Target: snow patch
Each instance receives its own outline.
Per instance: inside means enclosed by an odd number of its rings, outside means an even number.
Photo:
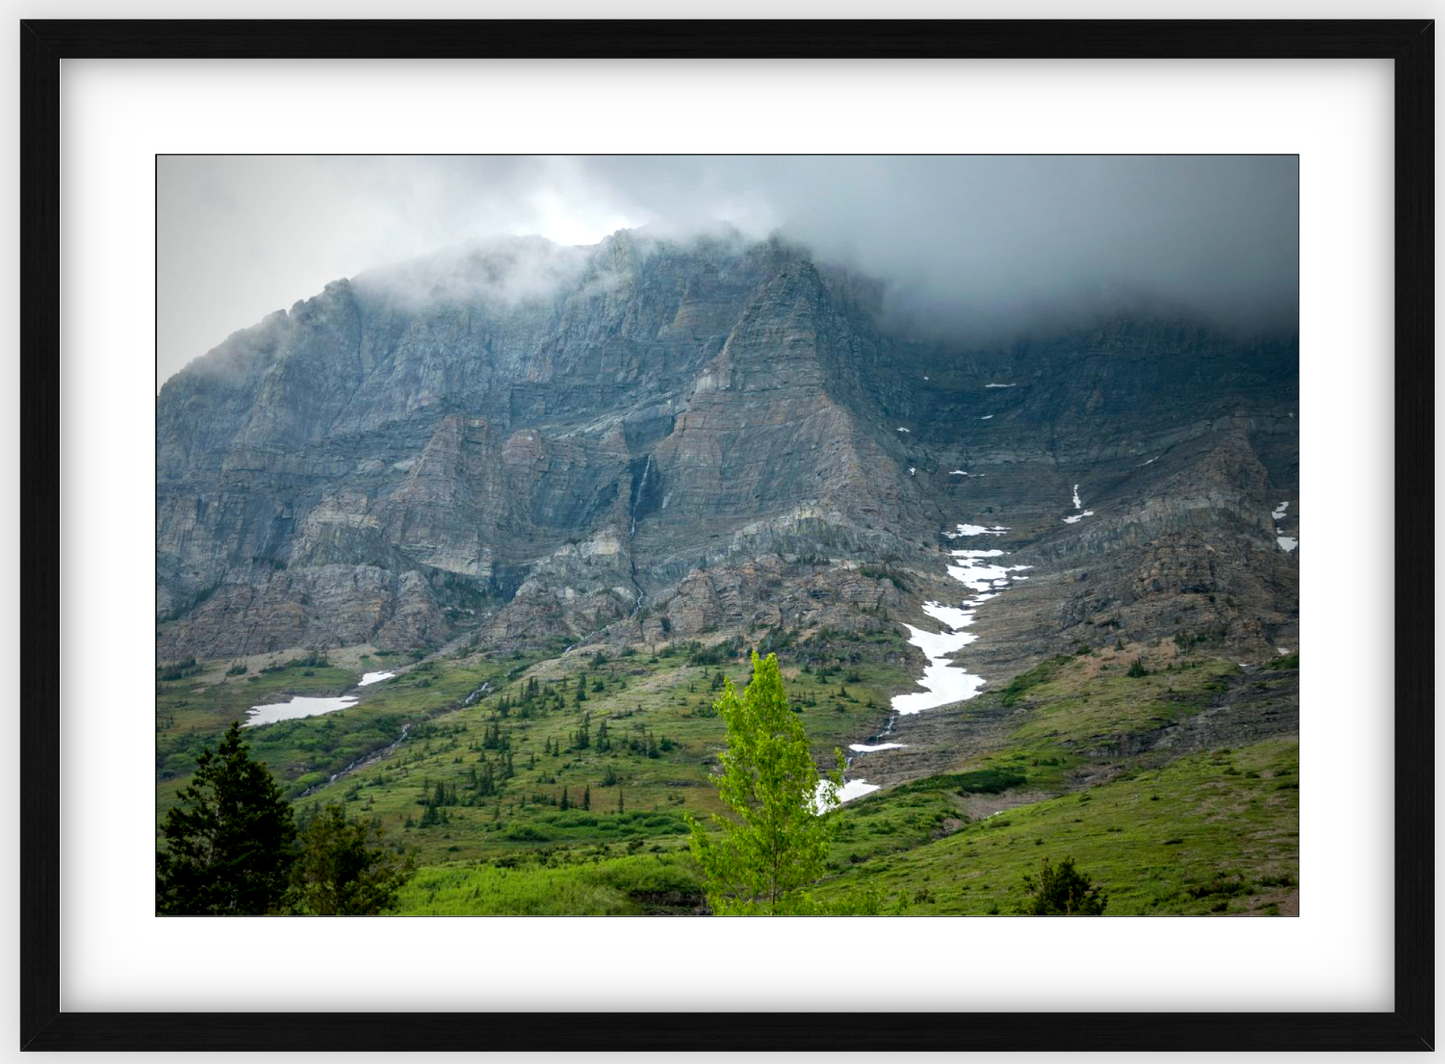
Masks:
[[[901,426],[896,430],[901,433],[910,433],[910,429]]]
[[[1073,488],[1073,493],[1072,498],[1073,504],[1076,510],[1081,510],[1083,507],[1079,493],[1079,484],[1076,483]]]
[[[288,702],[254,706],[250,708],[244,727],[253,727],[285,720],[303,718],[341,710],[357,704],[357,699],[351,696],[333,697],[309,697],[295,696]]]
[[[987,388],[1009,388],[1016,387],[1017,383],[988,383],[984,386]]]
[[[1076,523],[1086,517],[1095,515],[1093,510],[1087,510],[1080,513],[1062,518],[1064,523],[1071,524]]]
[[[1285,536],[1277,536],[1277,541],[1280,548],[1287,552],[1293,552],[1297,547],[1299,542],[1297,538]]]
[[[1289,506],[1289,501],[1282,501],[1279,505],[1272,513],[1272,517],[1276,522],[1284,519],[1287,510]]]
[[[984,535],[1001,535],[1010,530],[1004,526],[998,526],[988,527],[970,524],[959,524],[955,533],[945,533],[950,538]]]
[[[909,632],[909,643],[922,650],[928,663],[917,684],[924,690],[894,696],[891,708],[900,715],[909,715],[976,697],[986,680],[951,662],[951,655],[977,639],[972,632],[955,630],[936,633],[905,625]],[[982,551],[960,550],[950,552],[956,563],[948,567],[949,576],[964,584],[978,596],[962,608],[943,606],[933,601],[924,606],[925,612],[955,629],[972,625],[976,616],[970,607],[997,595],[1008,586],[1011,574],[1031,566],[1003,566],[987,560],[1003,555],[999,550]]]
[[[929,616],[953,629],[965,628],[973,623],[974,615],[971,611],[958,607],[946,606],[934,601],[923,603],[922,609]]]
[[[1158,455],[1142,463],[1141,467],[1151,464],[1159,459],[1163,455]]]
[[[943,632],[931,632],[905,623],[910,644],[922,650],[928,663],[917,683],[921,690],[893,696],[890,708],[901,717],[975,698],[987,681],[950,660],[952,655],[978,638],[966,629],[975,622],[977,606],[1007,590],[1015,574],[1032,567],[1028,565],[1002,565],[993,560],[1006,555],[1001,549],[950,550],[949,576],[968,587],[974,596],[957,607],[930,600],[921,607],[928,616],[947,627]],[[813,802],[817,813],[880,788],[863,780],[848,780],[834,798],[834,787],[827,780],[820,783]],[[1005,527],[991,529],[960,523],[957,533],[947,533],[951,537],[985,534],[1003,534]],[[849,749],[857,753],[899,748],[906,744],[852,744]]]
[[[816,816],[834,809],[844,803],[880,789],[880,785],[874,785],[861,780],[846,780],[841,788],[836,788],[830,781],[824,780],[820,781],[814,796],[813,809]]]
[[[910,634],[909,642],[923,651],[928,662],[921,678],[917,681],[923,691],[893,696],[891,708],[902,716],[973,698],[984,684],[984,679],[952,664],[949,656],[976,639],[976,635],[966,632],[933,633],[905,624]]]
[[[358,687],[367,686],[379,682],[391,679],[395,677],[394,672],[384,671],[378,672],[369,672],[364,674],[357,685]]]
[[[949,576],[967,586],[978,595],[988,594],[992,597],[1007,587],[1011,580],[1011,574],[1031,568],[1027,565],[1008,566],[984,563],[979,559],[1003,555],[1003,551],[972,551],[960,550],[950,552],[958,563],[947,567]]]
[[[988,420],[992,419],[995,415],[987,415],[980,418],[980,420]]]

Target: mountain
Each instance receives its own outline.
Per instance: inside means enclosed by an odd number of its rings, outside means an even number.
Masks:
[[[524,238],[472,245],[347,280],[233,335],[166,383],[157,399],[157,816],[174,807],[204,745],[244,719],[249,743],[301,814],[327,802],[380,825],[423,866],[399,906],[406,913],[693,913],[707,910],[684,819],[721,811],[713,781],[726,740],[715,702],[725,683],[748,683],[752,648],[775,652],[817,765],[845,769],[845,804],[819,898],[861,904],[882,893],[910,914],[1015,912],[1041,859],[1075,859],[1109,891],[1109,913],[1298,912],[1298,340],[1239,336],[1178,315],[1119,313],[986,346],[906,332],[888,312],[895,292],[785,242],[727,234],[682,241],[624,230],[587,249]]]
[[[1008,528],[986,542],[1035,567],[1003,604],[980,651],[1011,667],[1107,626],[1137,639],[1206,629],[1245,653],[1268,653],[1297,634],[1297,555],[1281,548],[1272,511],[1290,499],[1286,525],[1298,522],[1297,340],[1233,337],[1192,322],[1123,318],[987,349],[896,335],[883,324],[883,286],[821,263],[789,243],[728,236],[677,242],[623,230],[590,249],[563,249],[532,238],[467,247],[397,269],[346,279],[234,336],[167,382],[157,400],[157,657],[212,659],[302,647],[434,648],[464,635],[501,648],[563,633],[569,640],[656,641],[719,631],[856,625],[870,613],[917,621],[922,600],[948,595],[947,534],[961,524]]]

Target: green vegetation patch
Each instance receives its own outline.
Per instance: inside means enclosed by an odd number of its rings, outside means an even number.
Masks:
[[[1056,656],[1015,677],[1007,686],[1000,697],[1004,706],[1013,706],[1019,703],[1029,691],[1048,682],[1066,665],[1073,659],[1067,656]]]
[[[718,770],[725,726],[713,707],[726,680],[740,687],[749,679],[748,647],[732,638],[709,646],[683,641],[659,648],[547,657],[449,657],[423,661],[392,680],[365,689],[360,704],[337,712],[245,730],[246,739],[301,811],[326,802],[340,802],[351,817],[379,817],[389,837],[402,843],[423,865],[510,858],[548,850],[639,843],[642,838],[676,846],[686,830],[685,813],[703,817],[722,809],[708,775]],[[882,631],[776,633],[791,705],[806,728],[812,754],[822,770],[832,769],[834,751],[875,730],[887,718],[890,694],[910,683],[902,633]],[[158,807],[162,817],[194,766],[194,752],[252,705],[285,700],[294,694],[337,694],[353,689],[358,674],[317,663],[225,678],[223,661],[207,672],[208,686],[191,679],[158,685]],[[407,738],[385,757],[355,768],[357,762],[396,743],[408,723]],[[462,704],[485,683],[490,686],[469,705]],[[375,658],[396,660],[409,656],[378,652]]]
[[[1159,769],[1094,787],[1083,795],[1068,795],[1012,809],[902,851],[845,865],[815,892],[824,899],[869,890],[909,896],[908,913],[986,914],[1016,912],[1025,903],[1023,876],[1037,872],[1041,857],[1069,858],[1109,895],[1108,914],[1193,914],[1278,911],[1295,898],[1298,873],[1298,740],[1281,737],[1229,751],[1191,755]],[[874,810],[845,809],[843,816],[859,823],[853,838],[866,835],[870,818],[886,822],[898,816],[889,807],[916,801],[921,795],[891,793],[870,796]]]
[[[1240,673],[1234,663],[1208,659],[1150,668],[1142,673],[1118,661],[1091,675],[1091,662],[1087,659],[1054,659],[1055,666],[1047,678],[1029,684],[1030,700],[1035,709],[1028,721],[1017,728],[1012,739],[1022,746],[1035,746],[1041,739],[1054,746],[1090,744],[1120,735],[1150,731],[1208,709],[1227,688],[1226,677]]]
[[[936,790],[948,790],[958,794],[998,794],[1004,791],[1025,785],[1029,781],[1023,773],[1012,769],[991,767],[962,773],[937,775],[905,784],[897,788],[894,793],[911,793]]]
[[[423,867],[402,891],[397,911],[413,915],[636,915],[672,911],[691,911],[702,904],[702,885],[696,864],[686,851],[608,856],[606,849],[591,849],[508,865],[498,863]]]

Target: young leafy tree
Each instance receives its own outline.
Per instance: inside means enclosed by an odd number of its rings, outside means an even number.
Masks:
[[[1101,892],[1102,888],[1092,884],[1090,877],[1075,869],[1073,858],[1065,858],[1056,866],[1051,866],[1047,857],[1044,857],[1039,875],[1024,874],[1023,882],[1029,896],[1022,907],[1022,913],[1029,915],[1101,915],[1107,904],[1107,895]]]
[[[293,867],[289,904],[295,913],[311,915],[375,915],[395,907],[399,890],[415,870],[412,856],[404,859],[382,845],[380,822],[348,821],[340,805],[327,805],[302,832],[300,853]]]
[[[277,911],[282,905],[294,856],[295,827],[293,813],[264,763],[253,761],[234,721],[214,751],[206,747],[198,756],[196,773],[178,795],[179,804],[168,812],[162,827],[164,846],[157,854],[157,912],[169,915],[254,915]]]
[[[775,654],[761,660],[753,653],[753,676],[741,697],[729,680],[715,706],[726,724],[728,748],[721,756],[723,772],[711,778],[735,817],[711,817],[715,832],[690,817],[692,850],[705,872],[708,902],[715,912],[730,914],[778,914],[816,910],[803,889],[823,874],[834,819],[818,816],[819,778],[800,718],[790,710]],[[822,805],[833,807],[841,781],[843,758],[838,754],[839,768],[823,786]]]

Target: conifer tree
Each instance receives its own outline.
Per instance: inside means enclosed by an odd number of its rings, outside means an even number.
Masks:
[[[395,907],[400,889],[415,868],[412,857],[403,859],[383,846],[380,822],[348,821],[340,805],[328,805],[311,823],[301,836],[302,848],[293,868],[290,907],[294,913],[309,915],[375,915]]]
[[[281,909],[292,864],[296,831],[292,811],[264,763],[253,760],[240,736],[239,725],[234,721],[214,751],[204,748],[198,756],[196,773],[178,795],[179,804],[167,812],[161,831],[165,846],[157,855],[157,912],[163,914],[220,915],[259,915]]]
[[[1066,857],[1054,867],[1045,856],[1038,877],[1025,873],[1023,881],[1028,896],[1020,912],[1029,915],[1101,915],[1107,905],[1108,897],[1101,887],[1093,884],[1090,877],[1076,869],[1072,857]]]

